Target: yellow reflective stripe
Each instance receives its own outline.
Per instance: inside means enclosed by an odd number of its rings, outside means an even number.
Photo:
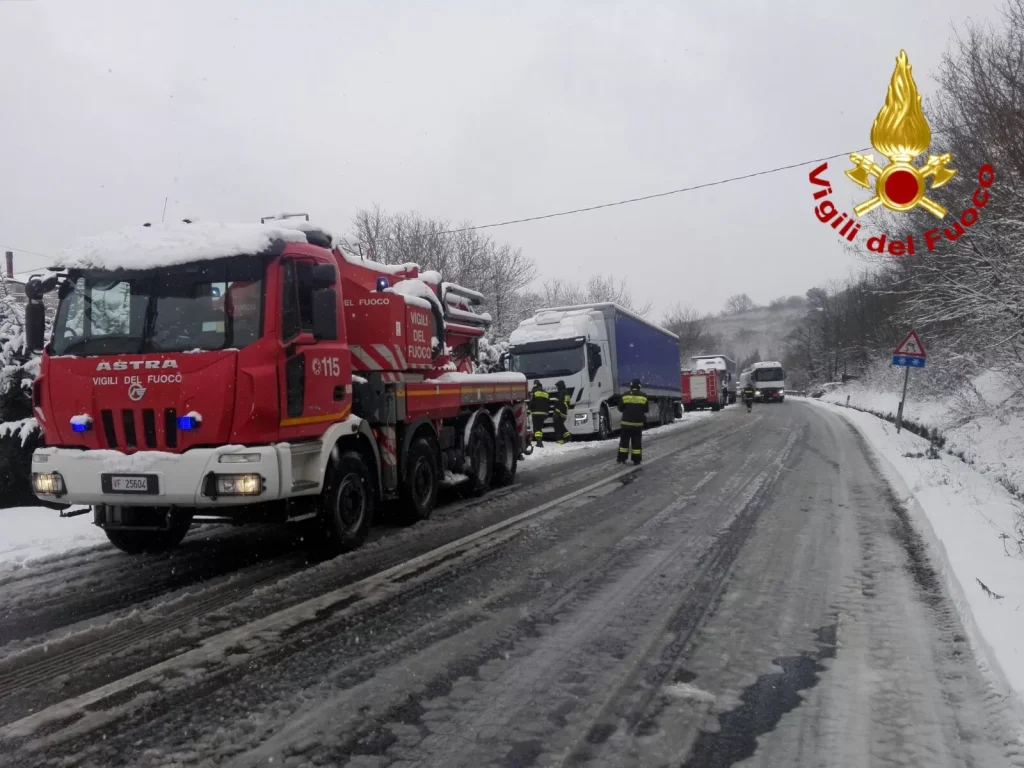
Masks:
[[[625,404],[637,404],[646,405],[649,399],[645,396],[639,395],[624,395],[622,398],[622,402]]]
[[[542,390],[533,390],[531,394],[535,397],[547,399],[551,396],[548,393]]]
[[[631,427],[642,427],[644,422],[632,422],[622,421],[621,424],[622,426]]]

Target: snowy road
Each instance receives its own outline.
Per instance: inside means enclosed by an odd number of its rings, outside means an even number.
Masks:
[[[174,585],[175,563],[195,564],[204,545],[246,551],[233,532],[140,566],[132,580],[132,560],[91,550],[32,574],[0,574],[7,647],[0,662],[0,757],[4,765],[103,765],[598,766],[1024,766],[1013,717],[988,685],[919,539],[852,428],[836,414],[798,402],[737,409],[657,434],[646,446],[643,472],[613,472],[607,460],[615,449],[590,450],[530,469],[511,491],[485,501],[450,504],[425,526],[383,532],[364,550],[320,566],[306,567],[286,547],[261,553],[257,563],[206,572],[192,584]],[[159,594],[140,586],[154,577],[164,583]],[[119,575],[113,584],[100,578],[105,568]]]

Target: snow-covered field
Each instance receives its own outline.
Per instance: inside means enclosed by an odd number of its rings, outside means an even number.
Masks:
[[[7,568],[40,558],[61,553],[68,550],[107,542],[103,531],[92,524],[92,515],[83,515],[61,520],[58,511],[42,507],[16,507],[0,510],[0,568]]]
[[[905,415],[924,426],[941,429],[947,440],[944,450],[928,458],[930,442],[905,430],[897,435],[893,425],[873,415],[837,405],[850,396],[850,405],[887,414],[895,412],[899,393],[880,392],[861,385],[836,389],[817,404],[841,413],[858,427],[878,456],[884,472],[917,521],[918,527],[932,548],[937,567],[941,571],[979,655],[988,662],[995,681],[1012,689],[1018,711],[1024,713],[1024,525],[1024,504],[1002,485],[1010,481],[1019,489],[1024,467],[1024,420],[999,405],[1009,394],[993,376],[986,375],[973,382],[987,403],[998,407],[977,408],[974,419],[965,413],[962,402],[935,400],[914,402],[908,398]],[[950,450],[967,458],[970,464],[946,452]]]

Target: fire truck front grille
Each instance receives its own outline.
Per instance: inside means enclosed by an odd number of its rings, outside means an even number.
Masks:
[[[162,432],[158,429],[158,414],[153,408],[139,409],[101,410],[102,435],[107,448],[132,450],[142,448],[152,450],[165,448],[174,449],[178,444],[176,408],[163,409]]]

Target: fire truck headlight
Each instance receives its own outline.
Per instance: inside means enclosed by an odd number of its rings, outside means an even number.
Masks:
[[[586,423],[589,419],[589,413],[580,413],[574,415],[574,424],[578,425]]]
[[[263,482],[260,474],[251,474],[216,475],[216,491],[218,495],[234,495],[251,496],[260,495],[263,491]]]
[[[33,473],[32,479],[34,493],[41,495],[46,495],[59,496],[65,494],[65,488],[62,476],[57,472],[45,472],[43,473]]]
[[[755,390],[755,395],[761,395],[761,391],[759,390]]]

